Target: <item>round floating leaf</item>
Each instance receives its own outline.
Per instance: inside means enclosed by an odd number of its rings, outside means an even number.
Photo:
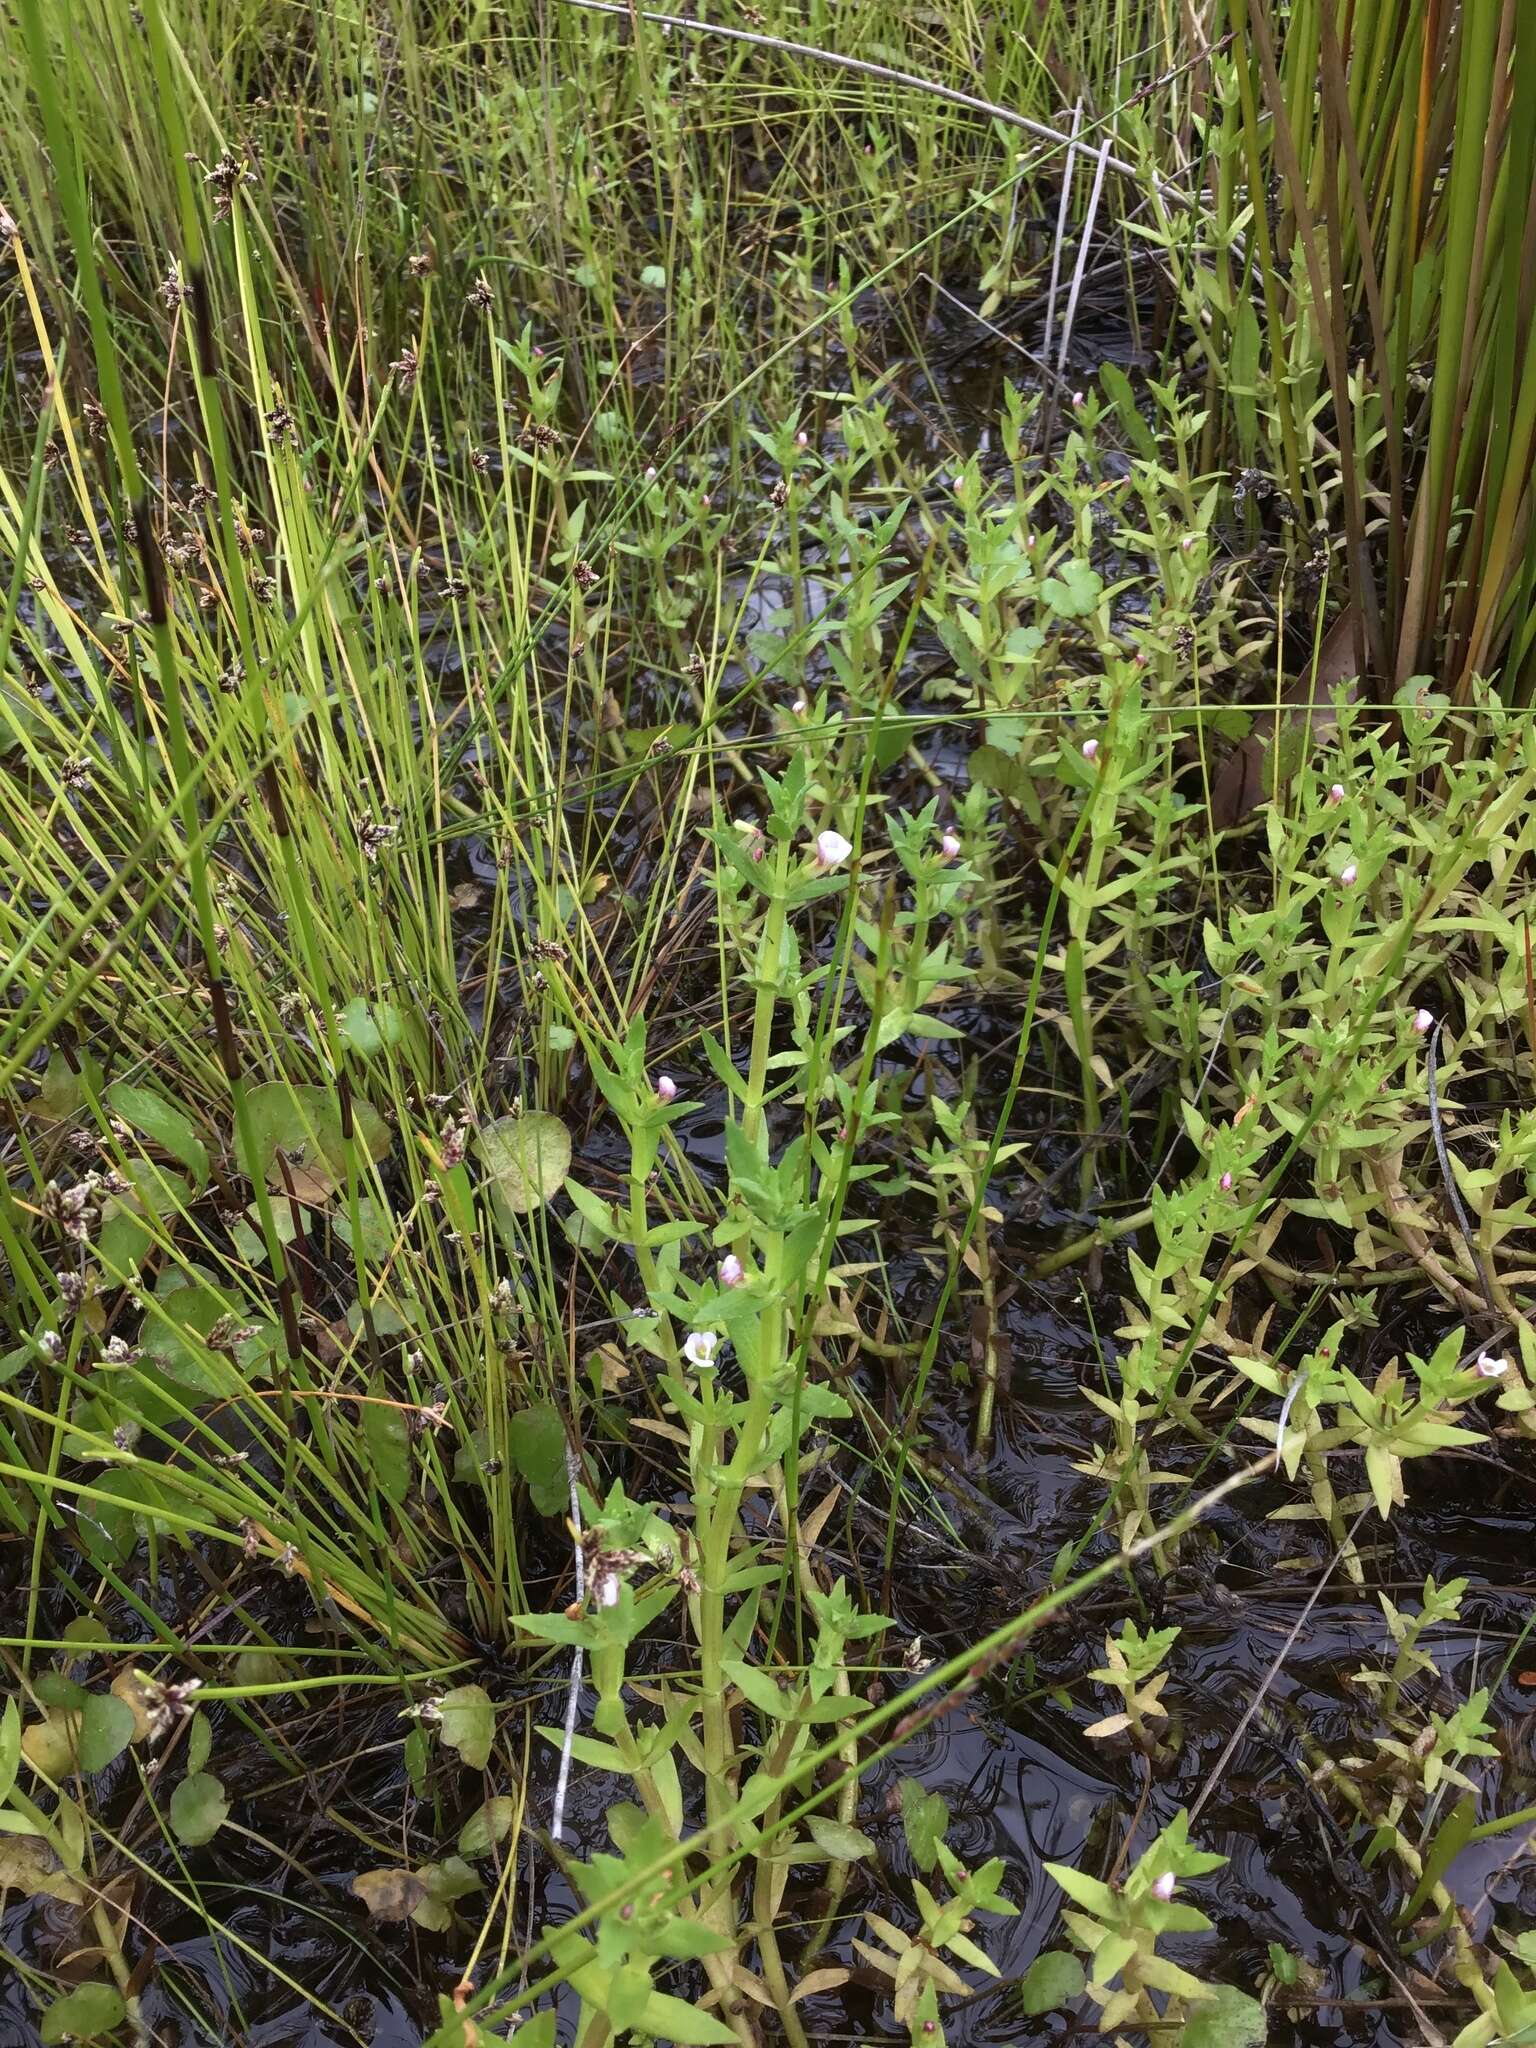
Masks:
[[[852,1862],[874,1853],[875,1844],[858,1828],[845,1824],[830,1816],[813,1814],[807,1818],[806,1824],[814,1843],[835,1860]]]
[[[21,1752],[33,1769],[40,1775],[57,1783],[75,1769],[81,1714],[53,1708],[43,1720],[29,1724],[21,1734]]]
[[[81,1712],[77,1751],[80,1770],[94,1772],[104,1769],[117,1758],[135,1737],[136,1717],[132,1706],[119,1697],[107,1693],[90,1696]]]
[[[1082,1994],[1086,1984],[1083,1966],[1077,1957],[1065,1951],[1050,1950],[1039,1954],[1021,1982],[1019,1994],[1022,2010],[1029,2015],[1039,2015],[1068,2005]]]
[[[111,1691],[129,1710],[133,1720],[133,1733],[130,1739],[136,1743],[146,1739],[153,1725],[150,1703],[151,1697],[148,1687],[135,1671],[129,1668],[119,1672],[112,1682]]]
[[[466,1685],[455,1688],[444,1695],[439,1703],[441,1738],[446,1745],[458,1751],[464,1764],[471,1769],[483,1769],[489,1758],[494,1735],[494,1712],[488,1694],[479,1685]]]
[[[255,1160],[247,1159],[237,1143],[242,1169],[251,1177],[259,1170],[273,1189],[291,1186],[297,1199],[320,1204],[346,1179],[347,1148],[343,1138],[339,1103],[333,1091],[315,1084],[292,1084],[278,1080],[252,1089],[247,1098],[254,1140]],[[377,1161],[386,1156],[392,1143],[388,1127],[368,1102],[353,1098],[354,1139],[363,1154]]]
[[[45,1896],[76,1905],[83,1904],[85,1895],[79,1884],[66,1874],[56,1853],[38,1838],[5,1832],[0,1834],[0,1896],[14,1892],[25,1898]]]
[[[549,1403],[536,1403],[512,1416],[508,1425],[507,1446],[513,1463],[529,1485],[533,1506],[544,1515],[564,1512],[569,1502],[569,1481],[566,1468],[566,1436],[559,1414]]]
[[[421,1878],[408,1870],[386,1869],[359,1873],[352,1882],[351,1890],[365,1905],[371,1917],[378,1922],[404,1921],[427,1900],[427,1888]]]
[[[529,1213],[551,1199],[564,1183],[571,1164],[572,1144],[569,1131],[559,1118],[547,1112],[534,1112],[498,1120],[480,1134],[481,1155],[502,1199],[513,1213]]]
[[[167,1230],[171,1219],[184,1210],[191,1186],[182,1175],[168,1172],[147,1161],[128,1161],[125,1177],[131,1185],[122,1193],[110,1196],[103,1206],[103,1223],[96,1242],[102,1264],[110,1276],[125,1274],[144,1259],[157,1234],[149,1218],[159,1218]]]
[[[179,1840],[188,1846],[199,1846],[211,1840],[228,1816],[229,1802],[218,1779],[210,1774],[199,1772],[184,1779],[176,1788],[170,1803],[170,1816],[172,1827]]]
[[[505,1795],[491,1798],[463,1824],[458,1841],[460,1857],[474,1857],[487,1855],[505,1838],[511,1827],[515,1811],[515,1802]]]
[[[343,1043],[360,1058],[371,1059],[387,1048],[398,1045],[404,1033],[404,1024],[400,1011],[391,1003],[382,1001],[371,1005],[360,995],[348,1003],[338,1016],[338,1033]]]
[[[147,1317],[142,1337],[143,1351],[177,1385],[208,1395],[228,1391],[232,1371],[202,1342],[226,1316],[240,1316],[244,1304],[214,1285],[200,1268],[168,1269],[155,1288],[156,1298],[164,1304],[165,1316]]]
[[[72,2040],[89,2041],[110,2033],[120,2025],[126,2014],[125,2001],[114,1985],[98,1983],[80,1985],[52,2005],[41,2020],[40,2041],[50,2045]]]
[[[454,1855],[441,1863],[423,1865],[417,1875],[427,1895],[412,1910],[411,1918],[418,1925],[432,1932],[446,1932],[453,1924],[452,1905],[459,1899],[481,1889],[481,1879],[462,1859]]]
[[[112,1111],[189,1171],[200,1189],[209,1177],[209,1162],[206,1148],[188,1117],[154,1091],[120,1080],[107,1089],[104,1100]]]

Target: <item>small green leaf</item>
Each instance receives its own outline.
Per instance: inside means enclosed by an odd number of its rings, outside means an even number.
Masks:
[[[832,1817],[813,1814],[807,1817],[806,1826],[814,1842],[835,1860],[852,1862],[874,1853],[876,1845],[858,1828],[841,1822]]]
[[[922,1871],[931,1871],[936,1864],[938,1848],[947,1828],[949,1817],[947,1805],[939,1794],[926,1791],[919,1781],[904,1777],[901,1782],[901,1818],[908,1848],[913,1860]]]
[[[116,1987],[108,1984],[81,1984],[52,2005],[42,2019],[39,2032],[42,2043],[51,2045],[72,2040],[89,2041],[110,2033],[122,2023],[126,2013],[125,2002]]]
[[[548,1515],[562,1513],[569,1503],[569,1480],[566,1467],[566,1436],[559,1414],[550,1403],[535,1403],[511,1416],[507,1429],[507,1447],[513,1464],[528,1483],[533,1504],[539,1512]]]
[[[1023,1979],[1019,1989],[1020,2005],[1026,2014],[1036,2016],[1068,2005],[1082,1994],[1086,1985],[1085,1973],[1078,1957],[1066,1951],[1050,1950],[1039,1954]]]
[[[482,1687],[471,1684],[452,1689],[439,1701],[440,1729],[443,1742],[458,1752],[465,1767],[483,1770],[489,1758],[496,1728],[491,1699]]]
[[[247,1099],[256,1156],[254,1162],[241,1157],[242,1170],[252,1176],[259,1170],[273,1189],[291,1185],[299,1201],[320,1203],[346,1179],[348,1147],[343,1137],[340,1105],[333,1090],[317,1085],[275,1081],[252,1088]],[[393,1140],[383,1118],[364,1099],[352,1098],[355,1148],[361,1157],[379,1160],[386,1156]]]
[[[1059,616],[1074,619],[1089,616],[1098,603],[1104,588],[1102,578],[1089,564],[1073,557],[1062,564],[1057,574],[1047,577],[1041,585],[1041,595],[1048,607]]]
[[[548,1202],[564,1183],[571,1165],[572,1145],[569,1131],[559,1118],[546,1112],[530,1112],[517,1117],[505,1117],[485,1128],[480,1135],[481,1156],[502,1200],[513,1213],[526,1214]]]
[[[212,1724],[205,1712],[198,1710],[193,1715],[189,1725],[186,1758],[186,1769],[191,1776],[202,1772],[210,1754],[212,1739]]]
[[[1270,2037],[1264,2008],[1250,1996],[1233,1986],[1224,1984],[1211,1987],[1215,1996],[1201,2002],[1198,2010],[1187,2022],[1179,2037],[1179,2048],[1261,2048]]]
[[[515,1802],[508,1796],[497,1796],[487,1800],[464,1824],[458,1837],[458,1852],[463,1857],[487,1856],[509,1833],[515,1813]]]
[[[21,1725],[16,1699],[9,1698],[0,1714],[0,1805],[3,1805],[16,1781],[21,1753]]]
[[[510,2038],[507,2048],[556,2048],[557,2038],[557,2013],[551,2009],[539,2013],[517,2028]]]
[[[605,2016],[614,2033],[620,2035],[628,2033],[640,2020],[652,1995],[653,1987],[649,1970],[635,1963],[627,1963],[614,1971],[609,1986]]]
[[[644,2031],[653,2036],[675,2042],[682,2048],[729,2048],[738,2039],[730,2028],[711,2014],[668,1994],[653,1992],[646,2004],[641,2023]]]
[[[369,1398],[362,1403],[363,1436],[367,1447],[370,1473],[381,1494],[397,1509],[403,1504],[409,1491],[412,1471],[409,1426],[403,1409],[389,1397],[383,1381],[377,1378],[369,1383]]]
[[[229,1803],[219,1780],[210,1774],[199,1772],[185,1778],[176,1788],[170,1801],[170,1816],[172,1827],[179,1840],[188,1846],[200,1846],[212,1839],[228,1816]]]
[[[396,1006],[385,1001],[370,1005],[362,996],[355,996],[337,1017],[338,1034],[343,1044],[358,1057],[367,1060],[400,1043],[404,1032],[404,1021]]]
[[[640,283],[646,290],[659,291],[666,288],[666,272],[663,266],[653,264],[645,267],[640,274]]]
[[[198,1188],[206,1183],[210,1171],[207,1150],[187,1116],[155,1092],[120,1080],[107,1089],[103,1100],[111,1110],[188,1170]]]
[[[446,1932],[453,1924],[452,1906],[458,1899],[482,1888],[480,1877],[464,1862],[455,1855],[438,1864],[425,1864],[416,1874],[424,1886],[426,1895],[412,1910],[410,1917],[418,1925],[432,1932]]]
[[[77,1744],[79,1770],[88,1773],[102,1770],[115,1760],[132,1741],[135,1729],[135,1717],[131,1708],[121,1699],[105,1693],[91,1695],[82,1707]]]

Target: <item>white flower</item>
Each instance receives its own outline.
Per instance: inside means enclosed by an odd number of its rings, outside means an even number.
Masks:
[[[827,829],[819,834],[816,841],[816,863],[825,870],[835,868],[848,858],[853,849],[850,841],[835,830]]]
[[[1413,1030],[1417,1035],[1424,1036],[1431,1030],[1435,1021],[1433,1014],[1426,1009],[1420,1008],[1414,1013],[1411,1021]]]
[[[1082,743],[1081,752],[1084,759],[1091,763],[1096,760],[1099,750],[1099,741],[1095,738],[1090,738]]]
[[[609,1568],[598,1571],[595,1580],[593,1590],[597,1607],[601,1609],[611,1609],[618,1605],[621,1591],[621,1580],[617,1571]]]
[[[744,1267],[739,1257],[732,1252],[721,1261],[718,1270],[718,1276],[721,1287],[731,1289],[740,1286],[745,1278]]]
[[[941,855],[946,861],[956,859],[962,851],[962,842],[956,833],[951,830],[945,830],[941,840]]]
[[[804,450],[809,444],[809,436],[807,431],[802,429],[796,435],[796,446]]]
[[[692,1333],[684,1342],[683,1351],[685,1358],[698,1370],[713,1370],[716,1364],[715,1353],[720,1340],[718,1332],[705,1330]]]
[[[1081,408],[1085,401],[1085,393],[1081,390],[1074,390],[1071,396],[1071,401],[1074,408]]]
[[[1478,1355],[1472,1370],[1480,1377],[1491,1380],[1501,1378],[1508,1370],[1508,1359],[1485,1352]]]
[[[648,483],[654,482],[658,474],[657,468],[653,465],[648,465],[644,473],[644,480]]]
[[[796,694],[791,706],[792,713],[797,716],[802,716],[808,711],[808,701],[804,693]]]
[[[677,1084],[671,1076],[664,1073],[658,1076],[655,1085],[655,1093],[658,1100],[667,1105],[676,1099],[678,1092]]]
[[[1156,1879],[1151,1888],[1153,1893],[1159,1900],[1167,1901],[1172,1899],[1176,1886],[1175,1874],[1168,1870]]]
[[[1354,885],[1357,879],[1358,871],[1357,864],[1351,860],[1340,871],[1339,880],[1342,887],[1350,887]]]

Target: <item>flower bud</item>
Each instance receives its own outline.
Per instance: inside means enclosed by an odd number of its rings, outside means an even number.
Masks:
[[[744,1266],[739,1258],[733,1253],[727,1255],[720,1263],[718,1270],[718,1277],[721,1286],[731,1290],[741,1285],[745,1278]]]
[[[657,1099],[664,1104],[669,1104],[677,1098],[678,1088],[675,1079],[664,1073],[657,1077],[655,1092]]]
[[[1095,762],[1098,756],[1100,743],[1097,738],[1091,738],[1083,742],[1081,752],[1084,759],[1091,763]]]
[[[1426,1035],[1434,1025],[1435,1020],[1433,1014],[1425,1008],[1420,1008],[1413,1014],[1411,1022],[1413,1031],[1420,1036]]]

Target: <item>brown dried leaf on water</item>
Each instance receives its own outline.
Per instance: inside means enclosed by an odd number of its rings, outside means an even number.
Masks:
[[[372,1919],[383,1922],[403,1921],[409,1918],[428,1898],[427,1886],[420,1877],[405,1869],[384,1869],[358,1873],[349,1888],[365,1905]]]
[[[80,1885],[66,1873],[54,1852],[38,1838],[0,1832],[0,1903],[13,1891],[25,1898],[46,1896],[71,1904],[82,1904],[85,1895]]]
[[[853,1972],[844,1966],[828,1966],[808,1973],[798,1981],[791,1995],[790,2002],[794,2003],[821,1993],[838,1989],[852,1980]]]
[[[1270,800],[1273,782],[1283,784],[1299,769],[1304,746],[1319,747],[1331,739],[1338,720],[1333,696],[1337,684],[1359,677],[1355,647],[1358,610],[1351,604],[1341,612],[1323,638],[1316,660],[1291,681],[1281,695],[1280,753],[1270,756],[1277,723],[1274,709],[1259,710],[1249,735],[1232,749],[1211,782],[1210,817],[1214,830],[1229,830],[1244,821],[1260,803]],[[1286,740],[1297,739],[1296,758],[1288,761]]]
[[[80,1712],[52,1708],[43,1720],[30,1723],[21,1734],[21,1753],[40,1776],[57,1783],[75,1769],[81,1721]]]

